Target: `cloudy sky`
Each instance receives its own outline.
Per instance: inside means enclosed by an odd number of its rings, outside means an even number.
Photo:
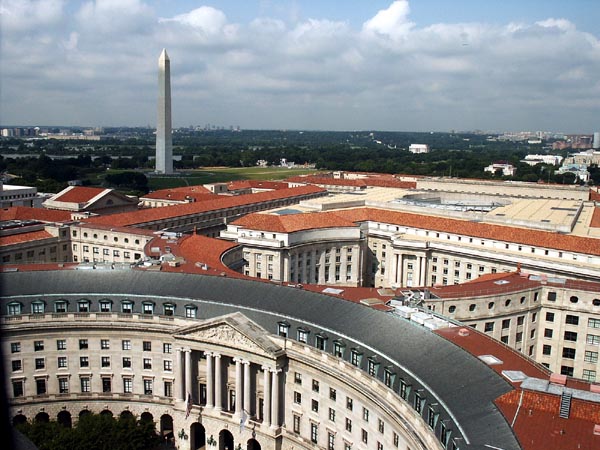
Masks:
[[[241,0],[201,1],[181,0],[0,0],[0,125],[154,126],[156,120],[157,58],[164,47],[171,57],[174,126],[215,124],[265,129],[394,130],[550,130],[568,132],[589,132],[600,129],[600,2],[593,0]]]

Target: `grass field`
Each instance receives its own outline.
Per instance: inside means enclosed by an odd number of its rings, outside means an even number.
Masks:
[[[149,188],[153,190],[195,185],[210,183],[252,179],[265,180],[281,180],[288,177],[319,172],[315,169],[290,169],[278,167],[243,167],[239,168],[223,167],[213,167],[184,172],[179,176],[175,175],[166,177],[156,176],[149,177]]]

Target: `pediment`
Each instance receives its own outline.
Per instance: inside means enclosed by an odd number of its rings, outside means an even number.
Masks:
[[[283,349],[269,338],[269,333],[263,328],[240,313],[237,312],[229,315],[219,317],[202,322],[204,323],[183,328],[176,333],[175,337],[180,339],[211,344],[221,347],[227,347],[252,353],[272,358],[283,354]]]

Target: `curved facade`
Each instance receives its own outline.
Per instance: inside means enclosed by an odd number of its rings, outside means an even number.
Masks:
[[[511,428],[493,400],[513,390],[511,384],[476,357],[442,337],[394,315],[316,293],[253,281],[196,275],[123,270],[64,270],[63,271],[2,273],[4,342],[11,413],[14,420],[68,417],[74,420],[84,411],[120,413],[124,411],[154,420],[165,436],[173,436],[179,448],[277,448],[390,449],[478,448],[486,445],[506,449],[521,448]]]

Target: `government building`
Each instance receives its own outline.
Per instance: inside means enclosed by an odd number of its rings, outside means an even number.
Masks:
[[[194,187],[153,192],[132,209],[130,199],[73,187],[55,197],[70,200],[86,197],[99,205],[111,198],[113,211],[68,208],[53,200],[51,209],[15,207],[2,210],[0,220],[3,350],[11,421],[57,420],[68,427],[89,412],[153,420],[162,437],[183,449],[464,449],[574,449],[600,447],[600,386],[596,385],[600,339],[600,222],[597,193],[590,189],[396,177],[381,175],[333,173],[329,176],[295,177],[286,182]]]

